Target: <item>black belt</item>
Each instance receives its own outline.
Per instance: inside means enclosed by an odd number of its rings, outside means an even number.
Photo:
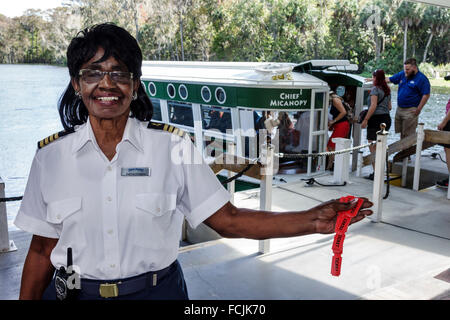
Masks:
[[[175,269],[177,262],[176,260],[169,266],[161,270],[148,272],[137,276],[124,279],[113,280],[107,281],[101,280],[81,279],[81,291],[89,295],[99,295],[104,298],[108,298],[131,294],[138,292],[150,286],[156,286],[159,280],[167,274]]]

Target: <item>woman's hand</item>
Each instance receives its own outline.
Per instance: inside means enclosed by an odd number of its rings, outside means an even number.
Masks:
[[[364,129],[368,126],[368,120],[366,119],[365,118],[361,124],[361,128]]]
[[[331,131],[335,123],[335,121],[328,121],[328,129]]]
[[[442,131],[446,125],[447,124],[447,120],[446,122],[445,119],[438,125],[437,129]]]
[[[341,211],[346,211],[351,209],[356,206],[357,202],[351,202],[345,203],[339,202],[339,198],[335,200],[331,200],[320,205],[311,210],[317,210],[317,217],[315,220],[315,228],[317,233],[329,234],[335,232],[335,226],[338,214]],[[364,210],[374,205],[366,198],[362,197],[364,201],[359,212],[352,219],[350,223],[351,224],[355,223],[372,214],[372,210]]]

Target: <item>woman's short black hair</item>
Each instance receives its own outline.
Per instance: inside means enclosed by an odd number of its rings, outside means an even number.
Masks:
[[[152,118],[153,108],[151,102],[140,82],[142,61],[142,52],[135,38],[124,29],[111,23],[104,23],[87,28],[79,32],[76,37],[72,39],[67,51],[67,64],[71,78],[78,80],[80,67],[95,55],[99,47],[104,49],[104,55],[98,62],[106,61],[111,56],[126,65],[129,71],[133,73],[134,80],[139,82],[139,86],[137,92],[137,99],[131,101],[131,116],[143,121],[148,121]],[[76,97],[74,88],[70,82],[59,101],[58,107],[61,121],[64,128],[67,129],[87,122],[88,115],[88,111],[81,98]]]

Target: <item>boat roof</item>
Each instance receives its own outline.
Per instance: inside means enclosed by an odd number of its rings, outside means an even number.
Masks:
[[[407,0],[410,2],[424,3],[425,4],[438,6],[450,8],[450,2],[447,0]]]
[[[324,60],[320,59],[322,60],[310,60],[300,63],[299,62],[296,66],[296,71],[301,71],[305,72],[309,70],[324,70],[329,68],[338,67],[341,69],[345,70],[346,68],[347,67],[353,69],[354,69],[355,64],[351,64],[349,60]]]
[[[188,61],[184,62],[174,61],[144,61],[142,67],[142,80],[176,82],[219,85],[230,86],[253,87],[282,88],[313,88],[324,89],[328,88],[328,83],[310,74],[297,72],[292,72],[298,64],[290,63],[246,62],[202,62]]]
[[[293,70],[296,71],[308,73],[325,81],[330,84],[336,83],[334,84],[347,85],[361,87],[369,87],[370,83],[366,82],[364,77],[350,72],[358,70],[357,65],[351,64],[349,60],[309,60],[298,64]]]
[[[367,88],[372,86],[372,81],[367,82],[364,77],[360,76],[360,75],[343,72],[336,71],[332,71],[324,70],[320,71],[312,70],[311,74],[325,81],[331,85],[335,84],[353,86]]]

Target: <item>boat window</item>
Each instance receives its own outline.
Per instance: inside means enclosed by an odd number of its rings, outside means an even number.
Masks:
[[[189,103],[178,102],[172,101],[168,101],[169,122],[174,124],[178,124],[186,126],[193,127],[193,120],[192,105]]]
[[[231,113],[231,109],[229,108],[214,106],[205,105],[201,105],[202,128],[206,130],[211,130],[213,129],[218,130],[223,133],[227,133],[227,129],[231,135],[232,126]]]
[[[176,91],[174,85],[170,83],[170,84],[167,85],[167,93],[169,97],[173,99],[175,97]]]
[[[179,96],[184,100],[186,100],[188,97],[188,91],[185,85],[183,84],[181,84],[178,89]]]
[[[279,138],[279,151],[287,153],[296,153],[305,150],[301,147],[308,144],[309,132],[309,111],[301,112],[293,112],[281,111],[276,115],[272,115],[272,118],[276,118],[279,122],[278,128]]]
[[[206,86],[203,86],[201,90],[201,95],[203,100],[208,103],[209,101],[210,103],[211,97],[211,93],[210,89]]]
[[[323,108],[321,107],[323,106],[325,101],[324,96],[324,92],[316,92],[315,97],[315,109]]]
[[[370,93],[370,90],[364,90],[363,106],[368,107],[368,100],[369,102],[368,98]]]
[[[155,84],[152,82],[151,81],[148,85],[148,89],[149,93],[151,96],[155,96],[157,92]]]
[[[215,96],[218,103],[221,104],[225,103],[226,99],[226,94],[223,88],[219,87],[215,89]]]
[[[153,113],[152,120],[161,121],[162,121],[162,118],[160,100],[158,99],[153,98],[149,99],[151,100],[153,107]]]

